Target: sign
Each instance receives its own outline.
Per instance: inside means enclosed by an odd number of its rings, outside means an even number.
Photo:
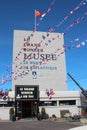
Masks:
[[[15,100],[38,100],[39,98],[39,86],[30,86],[26,85],[28,86],[24,85],[16,85],[15,88]]]
[[[49,89],[53,89],[56,91],[65,91],[67,90],[66,73],[65,54],[64,45],[63,34],[59,33],[54,33],[35,31],[36,32],[28,31],[14,30],[14,38],[13,55],[13,59],[14,63],[12,67],[12,82],[13,90],[15,89],[15,85],[20,85],[21,82],[24,85],[39,85],[39,91],[45,91],[46,89],[51,90]]]

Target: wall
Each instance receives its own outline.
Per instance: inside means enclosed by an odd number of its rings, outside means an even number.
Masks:
[[[61,117],[60,112],[62,110],[69,110],[72,116],[76,114],[81,114],[81,108],[78,108],[78,106],[81,106],[81,98],[82,96],[79,91],[55,91],[54,95],[52,95],[52,99],[48,99],[50,98],[46,95],[46,92],[40,92],[40,98],[41,96],[40,101],[49,101],[47,102],[52,101],[57,101],[57,106],[42,106],[45,107],[46,111],[49,115],[49,116],[53,116],[51,115],[54,114],[58,117]],[[59,105],[59,101],[67,101],[68,100],[72,101],[75,100],[76,101],[76,105]],[[40,106],[40,110],[41,112],[41,108]]]
[[[9,120],[9,113],[10,107],[0,107],[0,119],[3,120]]]
[[[47,107],[48,106],[42,106],[45,108],[47,115],[48,113],[50,117],[55,114],[56,116],[60,118],[61,116],[60,112],[61,113],[60,111],[63,110],[69,110],[69,111],[71,114],[71,116],[75,115],[76,113],[78,116],[79,112],[79,108],[76,107],[78,106],[66,106],[60,107],[56,106],[56,107],[51,106]],[[40,108],[40,112],[42,107],[38,107]]]
[[[13,88],[11,89],[15,90],[15,85],[38,85],[40,91],[45,91],[46,89],[51,90],[49,89],[53,89],[56,91],[65,91],[67,90],[66,75],[66,70],[65,55],[63,46],[64,42],[63,39],[63,35],[59,33],[38,32],[16,30],[14,30],[14,34],[13,55],[13,63],[12,86]]]

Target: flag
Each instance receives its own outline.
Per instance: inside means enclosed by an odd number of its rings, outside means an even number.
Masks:
[[[75,23],[73,24],[78,24],[80,22],[77,20],[73,22]]]
[[[42,13],[44,14],[41,14],[41,18],[45,17],[46,13]]]
[[[53,32],[53,29],[50,27],[48,28],[50,33]]]
[[[47,88],[46,91],[46,93],[49,99],[52,99],[52,97],[55,93],[52,88],[51,90],[50,88],[50,92]]]
[[[82,43],[83,47],[85,44],[84,40]]]
[[[42,16],[41,15],[40,11],[36,10],[35,12],[35,16],[38,17]]]
[[[36,10],[35,11],[35,24],[34,31],[36,31],[36,25],[37,27],[36,22],[36,17],[40,17],[41,15],[40,11]]]
[[[80,44],[79,45],[78,43],[77,48],[80,48]]]
[[[87,15],[87,12],[83,13],[86,15]]]

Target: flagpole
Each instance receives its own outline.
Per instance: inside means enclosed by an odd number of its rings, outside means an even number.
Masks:
[[[35,25],[34,29],[36,32],[36,8],[35,11]]]

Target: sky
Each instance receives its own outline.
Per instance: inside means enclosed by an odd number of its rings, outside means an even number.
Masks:
[[[52,29],[54,33],[55,32],[59,33],[63,33],[64,37],[65,59],[66,57],[66,69],[67,73],[70,73],[81,86],[85,89],[87,89],[87,0],[0,0],[0,89],[8,89],[8,90],[12,88],[12,84],[11,81],[5,82],[7,83],[2,84],[2,79],[7,76],[7,78],[9,74],[12,70],[12,66],[13,46],[13,31],[16,30],[20,30],[33,31],[34,28],[36,23],[37,25],[36,31],[49,32],[50,30],[48,29]],[[69,90],[80,90],[76,84],[71,80],[69,76],[67,76],[68,91]],[[40,19],[36,18],[36,22],[35,23],[35,10],[39,10],[41,14],[46,14]]]

